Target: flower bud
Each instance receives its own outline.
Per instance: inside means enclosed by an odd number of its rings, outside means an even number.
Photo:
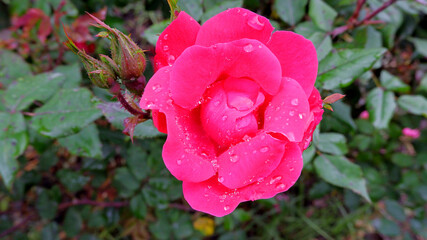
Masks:
[[[85,53],[85,51],[78,48],[70,38],[68,38],[68,41],[64,43],[66,46],[80,58],[85,68],[92,83],[101,88],[110,88],[115,80],[116,79],[116,75],[112,67],[108,64],[108,60],[106,60],[107,56],[101,56],[101,59],[105,59],[106,63],[102,61],[96,59]]]
[[[110,27],[95,17],[89,14],[97,23],[95,26],[105,29],[107,31],[101,32],[96,36],[100,37],[107,38],[111,41],[111,47],[112,59],[117,66],[116,74],[125,82],[128,81],[134,81],[142,76],[146,66],[146,62],[144,52],[141,48],[138,47],[136,43],[132,41],[130,37],[124,34],[118,30]]]

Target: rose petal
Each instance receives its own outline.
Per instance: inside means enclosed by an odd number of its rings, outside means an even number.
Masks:
[[[215,173],[214,164],[216,164],[216,154],[215,147],[203,131],[199,118],[200,113],[196,110],[190,111],[183,109],[176,105],[174,111],[166,112],[166,116],[168,129],[168,134],[167,139],[163,147],[163,159],[167,168],[177,179],[182,181],[199,182],[206,180],[213,176]]]
[[[241,188],[269,175],[279,164],[283,155],[285,147],[285,143],[276,139],[265,133],[261,133],[255,137],[246,141],[240,143],[232,147],[227,151],[221,154],[218,158],[219,169],[218,170],[218,181],[229,188]]]
[[[296,143],[288,143],[286,145],[283,157],[279,165],[269,176],[258,182],[241,189],[239,189],[242,196],[243,194],[246,200],[251,200],[266,199],[270,198],[274,196],[278,193],[286,191],[295,184],[301,173],[303,166],[302,152]]]
[[[140,107],[143,109],[155,109],[164,112],[171,106],[172,100],[169,95],[170,91],[169,88],[170,75],[170,71],[171,67],[168,66],[163,68],[156,72],[150,80],[145,88],[142,96],[140,102]]]
[[[178,105],[187,109],[191,109],[198,105],[204,92],[208,86],[217,80],[221,76],[240,78],[246,77],[256,82],[269,94],[274,95],[278,91],[281,80],[281,69],[280,64],[272,52],[264,45],[258,41],[247,39],[242,39],[228,43],[222,43],[209,47],[193,46],[184,51],[180,57],[175,63],[171,72],[171,91],[172,97]]]
[[[198,32],[199,32],[200,26],[191,16],[186,13],[182,11],[178,16],[160,35],[156,45],[155,65],[155,69],[157,70],[165,66],[172,65],[174,61],[178,58],[185,49],[191,46],[195,43]]]
[[[305,93],[299,84],[294,80],[290,78],[283,78],[281,88],[278,94],[274,95],[271,101],[265,110],[264,129],[267,132],[281,133],[287,137],[290,142],[300,142],[303,138],[307,120],[309,116],[309,104]]]
[[[313,132],[314,132],[317,126],[320,122],[322,120],[322,116],[324,111],[322,107],[323,102],[319,93],[317,89],[313,87],[313,90],[309,98],[310,110],[310,116],[308,119],[303,139],[300,144],[299,143],[301,149],[304,150],[308,147],[312,139]]]
[[[318,65],[316,50],[312,42],[300,35],[289,31],[278,31],[274,32],[270,41],[267,45],[274,54],[276,55],[280,62],[282,67],[282,76],[295,79],[303,88],[307,96],[310,96],[317,75]]]
[[[265,44],[269,41],[273,28],[268,19],[246,9],[240,8],[234,8],[220,13],[206,21],[202,26],[197,36],[196,45],[209,46],[218,43],[224,43],[244,38],[255,39]]]
[[[160,110],[152,110],[152,118],[154,126],[161,132],[167,134],[167,128],[166,117],[164,113],[160,112],[158,111]]]
[[[208,213],[217,217],[221,217],[230,213],[233,212],[240,202],[244,201],[241,196],[238,190],[232,189],[227,188],[218,182],[216,176],[206,181],[197,183],[189,182],[183,182],[183,189],[184,197],[191,207],[196,210]]]

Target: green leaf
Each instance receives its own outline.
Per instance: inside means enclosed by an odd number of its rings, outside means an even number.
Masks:
[[[148,42],[154,46],[156,46],[157,41],[159,37],[159,36],[163,31],[170,23],[170,21],[169,20],[165,20],[163,21],[152,25],[144,31],[143,36]]]
[[[62,138],[57,139],[61,145],[65,147],[73,154],[80,156],[96,158],[101,158],[102,154],[101,147],[102,149],[102,144],[99,138],[99,133],[97,128],[95,124],[91,124],[79,132],[79,133]]]
[[[321,0],[311,0],[309,6],[309,15],[316,26],[325,31],[329,31],[332,30],[333,23],[337,15],[337,12],[331,7]]]
[[[3,98],[6,106],[13,111],[19,111],[25,109],[29,106],[36,100],[42,101],[43,102],[50,98],[53,94],[57,92],[62,85],[64,81],[65,77],[61,74],[57,73],[46,73],[18,79],[15,85],[12,83],[6,91]]]
[[[126,159],[128,167],[137,180],[141,181],[142,180],[148,176],[150,169],[147,162],[147,156],[146,152],[139,147],[135,146],[132,146],[128,151],[128,155]]]
[[[95,107],[97,103],[92,96],[92,94],[86,88],[81,88],[79,89],[65,89],[60,91],[55,95],[43,106],[35,111],[36,115],[32,120],[32,128],[44,135],[52,137],[64,137],[76,133],[98,118],[102,115],[100,110]]]
[[[378,19],[385,22],[384,26],[380,29],[383,34],[384,44],[387,48],[392,48],[395,43],[395,37],[397,32],[399,28],[402,24],[404,20],[404,16],[401,10],[395,6],[391,5],[384,10],[380,12],[377,16]],[[371,9],[377,9],[385,3],[380,0],[368,0]]]
[[[78,63],[73,63],[75,64],[69,65],[59,66],[54,69],[53,72],[63,74],[65,78],[65,81],[63,85],[63,88],[78,88],[82,80],[82,78],[80,66]]]
[[[36,206],[38,213],[43,219],[51,220],[52,219],[56,216],[57,209],[58,207],[58,203],[50,196],[48,191],[43,189],[39,195],[37,199]]]
[[[242,7],[243,3],[243,0],[227,0],[225,1],[221,1],[214,6],[206,9],[208,9],[202,16],[201,18],[202,22],[206,22],[206,21],[219,13],[231,8]]]
[[[292,26],[296,25],[302,18],[305,14],[305,9],[308,2],[308,0],[299,0],[297,1],[293,0],[276,0],[274,3],[273,7],[281,19],[288,24]]]
[[[410,167],[414,165],[414,160],[412,156],[406,154],[400,153],[396,153],[394,154],[393,154],[391,159],[393,163],[400,167]]]
[[[147,213],[147,207],[142,194],[138,194],[131,198],[130,203],[130,208],[132,212],[135,217],[140,219],[144,219]]]
[[[416,92],[420,92],[427,93],[427,73],[426,76],[425,74],[423,78],[422,78],[420,83],[416,90],[418,91]]]
[[[14,178],[19,166],[15,156],[14,155],[16,151],[15,147],[16,143],[17,142],[13,139],[3,139],[5,140],[0,140],[0,171],[1,177],[4,183],[7,187],[9,189],[11,189]]]
[[[372,224],[382,235],[389,236],[396,236],[400,235],[400,229],[398,224],[390,220],[383,218],[379,219],[375,219],[372,223]]]
[[[406,95],[399,97],[399,98],[397,102],[399,106],[400,107],[405,110],[413,114],[418,115],[426,115],[427,113],[427,99],[424,97],[420,95]]]
[[[315,155],[315,147],[312,145],[309,147],[305,150],[304,149],[303,156],[303,167],[305,168],[307,165],[308,164],[312,161]]]
[[[397,202],[396,201],[387,199],[386,201],[385,199],[385,206],[387,211],[392,217],[401,222],[403,222],[407,219],[406,218],[403,207]]]
[[[317,173],[322,179],[331,184],[337,186],[349,189],[363,197],[366,201],[371,202],[366,187],[366,181],[363,177],[363,174],[361,169],[358,165],[351,162],[343,156],[335,156],[324,154],[317,157],[314,161],[314,165]]]
[[[355,79],[370,69],[381,56],[385,53],[385,49],[347,49],[342,51],[332,52],[320,62],[318,74],[317,83],[322,85],[323,89],[331,90],[340,87],[345,87],[352,83],[354,79]]]
[[[375,127],[379,129],[383,129],[387,128],[396,108],[396,103],[394,94],[390,91],[385,91],[380,88],[375,88],[368,93],[367,100],[367,108],[369,115],[370,120]]]
[[[343,155],[347,153],[348,151],[347,145],[346,143],[346,139],[344,135],[337,133],[320,133],[315,142],[316,147],[322,152],[337,155]]]
[[[388,72],[384,70],[381,73],[380,77],[381,85],[387,90],[398,92],[409,92],[410,90],[410,86],[404,83],[397,77],[392,75]]]
[[[14,146],[15,151],[13,152],[13,156],[16,157],[22,154],[26,148],[28,143],[28,138],[26,129],[26,125],[24,117],[20,113],[16,113],[10,114],[11,113],[0,112],[0,140],[4,140],[11,141]]]
[[[186,0],[182,1],[178,1],[178,5],[181,9],[181,10],[186,12],[187,13],[197,21],[199,21],[201,17],[203,14],[203,8],[202,4],[203,0]]]
[[[351,115],[351,107],[347,104],[346,104],[341,101],[335,102],[332,106],[334,110],[331,114],[333,117],[339,120],[343,123],[351,127],[353,130],[356,129],[356,124],[353,119]]]
[[[298,24],[295,28],[295,32],[307,38],[311,37],[313,34],[314,33],[318,32],[322,32],[324,31],[320,29],[311,21],[306,21]]]
[[[66,232],[67,236],[71,238],[77,235],[80,231],[83,225],[83,221],[81,216],[79,212],[74,208],[69,208],[66,213],[63,225],[64,231]]]
[[[49,222],[51,223],[46,224],[42,230],[41,235],[41,239],[46,240],[58,240],[60,239],[58,235],[59,235],[59,228],[58,224],[54,222]]]
[[[121,168],[117,168],[114,177],[113,184],[118,191],[119,195],[123,197],[128,197],[132,195],[139,187],[140,183],[132,174],[126,167],[119,167]]]
[[[74,193],[80,190],[89,182],[90,178],[89,176],[85,176],[81,173],[76,171],[74,171],[67,169],[61,169],[56,173],[57,177],[62,184],[71,192]]]
[[[327,34],[322,32],[316,32],[308,38],[311,42],[312,41],[316,49],[318,61],[320,61],[323,59],[331,52],[332,48],[332,41],[331,37]]]
[[[28,76],[33,74],[32,73],[30,67],[20,56],[10,51],[0,50],[0,81],[4,86],[8,86],[11,82],[19,78]]]
[[[123,122],[125,118],[133,116],[121,107],[120,103],[116,102],[111,102],[107,103],[103,103],[98,105],[98,106],[102,111],[105,116],[112,125],[120,130],[124,130]],[[158,131],[153,125],[152,120],[149,120],[139,124],[135,128],[134,133],[134,137],[139,138],[151,138],[160,136],[165,135]]]

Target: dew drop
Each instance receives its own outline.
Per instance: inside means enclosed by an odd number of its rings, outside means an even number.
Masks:
[[[258,44],[258,48],[261,49],[262,47],[261,43],[259,46]]]
[[[222,183],[224,181],[224,177],[220,176],[222,177],[218,177],[218,182]]]
[[[169,55],[168,60],[168,64],[171,66],[175,61],[175,57],[173,55]]]
[[[299,114],[299,118],[302,119],[303,119],[303,115],[301,114]]]
[[[270,180],[270,184],[273,184],[281,180],[283,178],[281,176],[277,176],[275,177]]]
[[[163,38],[165,40],[167,40],[168,36],[168,34],[165,34]]]
[[[157,93],[161,91],[162,89],[161,85],[159,84],[157,84],[152,87],[153,91]]]
[[[243,48],[245,52],[249,52],[248,53],[253,51],[253,45],[252,44],[248,44],[243,47]]]
[[[169,48],[166,44],[163,48],[164,51],[168,51],[169,49]]]
[[[147,101],[146,105],[147,103],[147,108],[153,107],[154,105],[154,103],[150,101]]]
[[[177,165],[181,165],[182,164],[182,160],[180,159],[177,160]]]
[[[239,156],[237,155],[231,155],[230,157],[230,161],[233,162],[237,162],[239,160]]]
[[[249,26],[256,30],[262,30],[264,27],[264,23],[263,23],[259,21],[259,16],[257,15],[255,15],[249,19],[247,23]]]
[[[230,207],[226,205],[225,207],[224,205],[224,211],[228,211],[230,208]]]
[[[290,168],[289,169],[290,172],[294,171],[294,168],[292,167]]]
[[[225,115],[222,117],[223,122],[224,121],[226,121],[228,117]]]
[[[268,147],[264,147],[260,149],[260,152],[265,153],[270,149]]]
[[[218,106],[220,103],[220,101],[216,101],[212,104],[215,106]]]
[[[291,100],[291,104],[294,106],[297,106],[298,104],[298,100],[299,99],[295,98]]]
[[[173,101],[172,99],[169,99],[165,102],[170,105],[171,105]]]
[[[276,107],[276,109],[274,110],[279,111],[280,109],[280,107]]]
[[[295,112],[294,111],[290,111],[289,114],[290,116],[294,116]]]
[[[276,189],[281,190],[285,189],[286,187],[286,185],[282,183],[278,184],[276,187]]]

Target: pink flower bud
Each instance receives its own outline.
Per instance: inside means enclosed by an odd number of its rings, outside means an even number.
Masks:
[[[369,115],[368,111],[364,110],[359,116],[360,119],[369,119]]]
[[[404,128],[402,131],[402,133],[403,135],[414,139],[418,139],[420,136],[420,131],[418,129]]]

